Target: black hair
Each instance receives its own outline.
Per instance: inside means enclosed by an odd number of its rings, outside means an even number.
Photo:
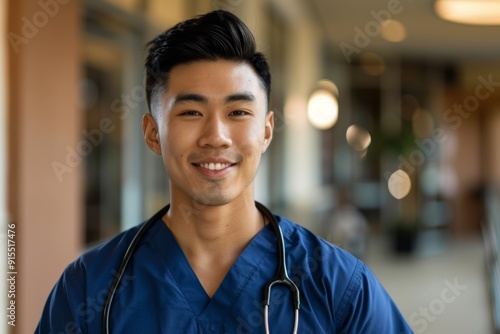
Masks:
[[[270,95],[271,77],[268,64],[263,54],[256,51],[256,45],[254,37],[250,30],[238,17],[231,13],[223,10],[217,10],[179,23],[159,35],[148,43],[148,55],[145,63],[146,73],[146,92],[147,102],[151,112],[156,94],[162,94],[168,83],[168,75],[174,66],[201,60],[228,60],[247,63],[254,69],[266,93],[268,104]]]

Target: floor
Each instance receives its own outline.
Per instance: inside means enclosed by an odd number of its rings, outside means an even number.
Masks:
[[[397,256],[389,251],[386,240],[381,237],[372,237],[369,242],[367,255],[364,260],[379,279],[393,298],[415,333],[436,334],[456,333],[461,334],[494,334],[492,316],[489,287],[484,257],[484,247],[480,237],[457,241],[450,241],[446,239],[439,240],[431,236],[426,236],[421,239],[418,255],[410,256]]]

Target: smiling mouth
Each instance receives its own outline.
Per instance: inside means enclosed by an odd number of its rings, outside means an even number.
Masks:
[[[236,164],[224,163],[202,163],[198,164],[194,164],[197,166],[213,171],[217,171],[225,169],[231,166],[235,165]]]

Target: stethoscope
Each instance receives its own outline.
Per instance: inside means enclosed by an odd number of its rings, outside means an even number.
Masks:
[[[298,329],[299,312],[300,304],[300,293],[298,288],[294,282],[290,279],[287,273],[286,262],[286,251],[282,231],[275,217],[267,207],[257,202],[254,202],[257,208],[269,222],[277,239],[278,261],[278,268],[276,274],[270,281],[266,283],[264,290],[264,311],[265,333],[269,334],[269,323],[268,314],[271,296],[271,290],[276,285],[283,285],[289,288],[292,294],[292,300],[294,308],[294,326],[293,333],[296,334]],[[130,243],[122,259],[112,283],[105,302],[103,310],[102,325],[102,331],[106,334],[110,334],[110,313],[113,300],[128,264],[139,242],[144,234],[152,225],[166,214],[171,205],[167,205],[149,219],[146,223],[141,226]]]

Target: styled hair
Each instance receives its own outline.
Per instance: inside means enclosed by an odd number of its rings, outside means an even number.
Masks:
[[[268,104],[270,95],[271,77],[268,64],[263,54],[256,51],[256,45],[254,37],[250,30],[238,17],[231,13],[223,10],[217,10],[179,23],[159,35],[148,43],[148,55],[145,63],[146,75],[146,94],[148,106],[151,112],[154,108],[153,104],[157,103],[158,99],[167,87],[169,74],[175,66],[201,60],[227,60],[246,63],[252,67],[257,75],[262,86],[266,93]]]

